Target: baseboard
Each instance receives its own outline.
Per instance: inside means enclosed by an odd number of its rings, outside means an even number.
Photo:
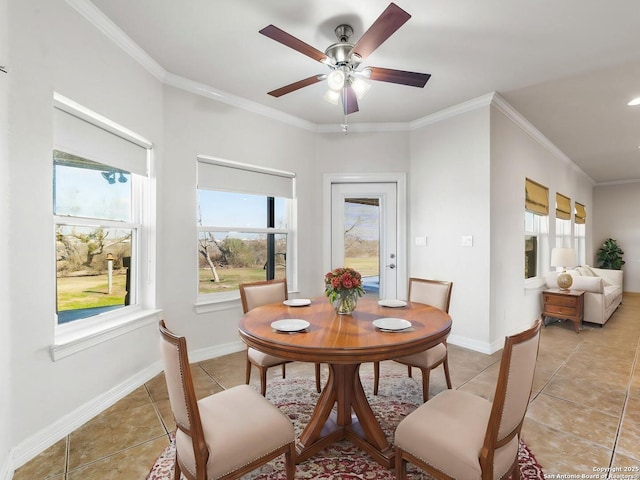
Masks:
[[[163,369],[161,361],[159,360],[115,387],[64,416],[20,443],[11,449],[7,462],[0,471],[0,480],[11,480],[14,470],[27,462],[111,406],[160,373]],[[240,351],[246,348],[244,342],[239,341],[189,352],[190,362],[194,363]]]
[[[4,465],[0,465],[0,480],[10,480],[13,478],[13,474],[15,469],[11,461],[11,450],[8,456]]]
[[[495,349],[495,345],[486,343],[487,342],[481,342],[457,335],[451,334],[447,339],[447,343],[472,350],[478,352],[487,354],[491,354],[503,347],[502,342],[499,348]]]
[[[119,385],[102,394],[62,417],[17,445],[12,449],[11,460],[14,469],[21,466],[42,452],[115,403],[129,394],[162,371],[161,361],[157,361]]]
[[[210,359],[238,352],[246,349],[246,345],[240,340],[212,347],[209,347],[189,352],[189,362],[194,363]]]

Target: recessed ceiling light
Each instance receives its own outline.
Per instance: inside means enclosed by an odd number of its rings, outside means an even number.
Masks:
[[[636,97],[638,98],[635,98],[629,102],[628,103],[629,106],[633,106],[640,105],[640,97]]]

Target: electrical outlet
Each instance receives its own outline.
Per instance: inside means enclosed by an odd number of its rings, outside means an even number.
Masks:
[[[460,246],[466,247],[470,247],[473,246],[473,236],[469,235],[463,235],[462,237],[461,235]]]

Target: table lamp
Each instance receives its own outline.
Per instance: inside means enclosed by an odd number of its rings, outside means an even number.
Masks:
[[[557,283],[559,288],[563,290],[569,290],[573,282],[572,277],[569,273],[566,272],[566,267],[575,266],[576,263],[575,258],[576,258],[574,248],[553,248],[551,254],[551,267],[562,267],[563,271],[557,275]]]

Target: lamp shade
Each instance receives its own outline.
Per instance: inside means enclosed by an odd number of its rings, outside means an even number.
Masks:
[[[576,257],[575,252],[573,248],[553,248],[551,254],[551,267],[571,267],[576,265]]]

